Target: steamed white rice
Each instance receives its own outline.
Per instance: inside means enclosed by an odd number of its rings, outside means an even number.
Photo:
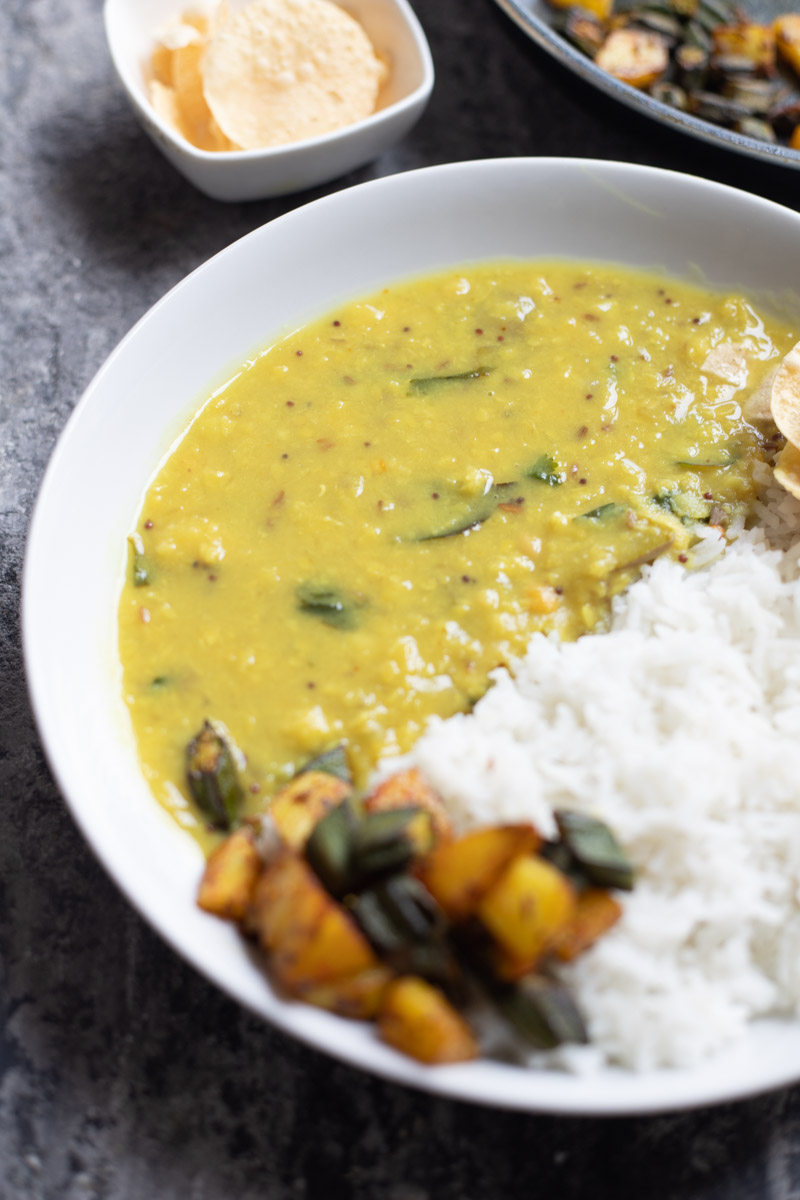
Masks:
[[[638,881],[617,927],[563,973],[587,1019],[593,1048],[565,1056],[574,1069],[613,1062],[636,1070],[694,1064],[740,1038],[751,1020],[769,1014],[800,1015],[800,504],[771,484],[766,466],[759,527],[739,536],[713,564],[690,572],[670,561],[657,561],[615,605],[611,632],[567,644],[537,634],[514,676],[498,670],[493,687],[470,714],[433,722],[409,757],[442,793],[459,827],[526,819],[550,833],[554,807],[589,810],[609,822],[638,868]],[[718,554],[721,548],[709,539],[697,561]]]

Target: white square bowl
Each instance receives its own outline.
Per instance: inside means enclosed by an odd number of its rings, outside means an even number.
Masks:
[[[348,0],[340,5],[361,23],[375,48],[388,62],[391,74],[380,95],[378,110],[363,120],[330,133],[285,146],[227,152],[207,152],[194,147],[157,115],[147,97],[146,69],[155,41],[156,31],[186,10],[188,0],[106,0],[104,11],[106,35],[113,64],[140,123],[162,153],[197,188],[214,199],[231,202],[260,199],[295,192],[331,180],[378,157],[412,128],[426,107],[435,80],[431,53],[422,29],[407,0]]]

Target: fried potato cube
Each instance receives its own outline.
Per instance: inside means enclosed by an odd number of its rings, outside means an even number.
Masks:
[[[376,956],[355,922],[327,892],[304,860],[287,851],[266,867],[258,880],[248,916],[249,926],[269,955],[270,965],[278,981],[292,994],[302,996],[307,989],[326,984],[379,966]]]
[[[558,869],[543,859],[527,855],[513,860],[500,878],[484,896],[477,908],[477,915],[505,954],[522,969],[524,963],[529,970],[547,952],[574,918],[577,906],[576,893],[571,883]]]
[[[669,67],[669,50],[665,39],[658,34],[643,30],[624,28],[611,32],[596,55],[596,64],[620,80],[636,88],[645,89],[663,76]]]
[[[342,1016],[354,1019],[371,1020],[377,1016],[385,989],[394,976],[389,967],[377,966],[326,984],[318,985],[303,990],[302,997],[304,1001]]]
[[[589,888],[579,895],[574,916],[558,937],[553,948],[557,957],[563,961],[572,961],[592,945],[618,921],[622,914],[622,907],[611,892],[603,888]]]
[[[718,25],[711,31],[713,59],[728,58],[747,59],[761,73],[769,75],[774,74],[776,59],[776,31],[773,26],[744,21],[729,25]]]
[[[549,0],[552,6],[558,9],[577,9],[590,13],[602,21],[606,21],[611,15],[613,8],[613,0],[581,0],[577,3],[573,0]]]
[[[791,66],[796,73],[800,76],[800,14],[788,14],[777,17],[773,23],[773,28],[775,35],[777,52],[780,57]]]
[[[492,827],[473,831],[451,842],[438,846],[418,865],[417,874],[437,902],[452,921],[461,921],[473,913],[481,899],[497,880],[513,858],[535,851],[541,843],[541,837],[530,823]]]
[[[237,830],[223,841],[210,855],[199,888],[197,902],[200,908],[224,919],[239,922],[243,920],[247,912],[263,863],[254,843],[254,832],[250,827],[245,827]]]
[[[471,1060],[478,1055],[477,1042],[469,1026],[439,989],[416,976],[403,976],[390,984],[384,992],[378,1016],[378,1029],[383,1040],[398,1050],[426,1064],[452,1063]]]
[[[451,840],[453,835],[452,821],[443,802],[438,794],[428,783],[417,768],[413,768],[397,773],[386,780],[366,799],[364,807],[369,812],[385,811],[416,806],[430,814],[437,841]]]
[[[269,811],[281,836],[288,846],[297,851],[302,850],[311,832],[321,818],[332,808],[339,804],[352,793],[351,785],[326,772],[309,771],[296,776],[289,785],[280,791],[273,799]]]

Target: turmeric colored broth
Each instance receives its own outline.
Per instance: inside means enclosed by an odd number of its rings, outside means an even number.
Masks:
[[[185,796],[184,747],[206,717],[223,722],[247,759],[245,777],[253,810],[314,754],[344,738],[359,781],[382,754],[407,750],[430,717],[464,711],[485,691],[490,670],[523,654],[534,630],[555,631],[568,640],[605,625],[611,598],[635,579],[642,562],[662,554],[685,556],[698,521],[721,523],[747,510],[754,496],[751,466],[759,451],[759,434],[743,420],[740,402],[793,342],[795,333],[759,316],[746,300],[608,266],[539,262],[483,265],[386,288],[375,297],[345,306],[265,350],[205,406],[147,490],[136,527],[142,543],[122,592],[118,623],[125,692],[145,773],[157,797],[200,836],[203,827]],[[750,364],[744,391],[701,369],[710,348],[730,341],[745,346]]]

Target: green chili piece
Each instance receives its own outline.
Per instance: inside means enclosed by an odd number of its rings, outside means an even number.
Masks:
[[[139,534],[135,533],[127,538],[133,552],[132,581],[135,587],[147,586],[150,582],[150,573],[146,561],[143,541]]]
[[[349,630],[357,627],[359,603],[334,586],[310,581],[304,581],[298,585],[295,592],[298,609],[302,612],[315,617],[330,627],[342,630]]]
[[[231,748],[210,721],[206,720],[199,734],[189,742],[186,752],[186,768],[188,785],[194,801],[210,821],[213,828],[227,831],[238,815],[243,794]]]
[[[443,385],[469,381],[486,377],[491,373],[489,368],[480,368],[475,370],[448,375],[412,378],[409,385],[409,394],[425,395]]]
[[[603,887],[611,887],[629,891],[634,887],[634,869],[609,827],[603,822],[586,814],[568,810],[561,810],[554,813],[561,838],[579,866],[593,884]]]

